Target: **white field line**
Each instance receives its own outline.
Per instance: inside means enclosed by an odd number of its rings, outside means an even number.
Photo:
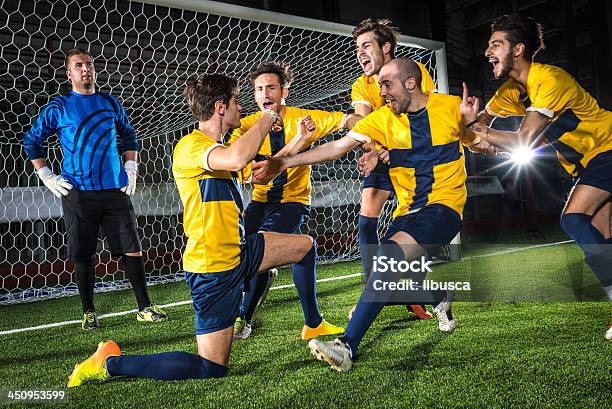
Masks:
[[[542,244],[504,250],[491,253],[463,258],[462,260],[466,260],[489,257],[513,253],[538,248],[547,247],[570,243],[574,240],[568,240],[559,242]],[[0,331],[0,335],[9,335],[23,332],[32,331],[58,327],[75,324],[80,324],[81,320],[71,320],[67,321],[53,323],[2,331]],[[340,280],[362,276],[360,273],[346,275],[321,279],[317,280],[318,283]],[[102,319],[121,316],[136,313],[136,309],[131,310],[100,315],[97,319]],[[170,308],[183,305],[192,304],[192,300],[188,300],[161,305],[159,306],[163,308]],[[292,288],[294,284],[287,284],[269,288],[273,290]]]

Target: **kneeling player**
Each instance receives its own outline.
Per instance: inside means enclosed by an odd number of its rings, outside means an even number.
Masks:
[[[162,380],[219,377],[227,375],[234,320],[237,315],[244,284],[255,274],[277,266],[293,263],[293,276],[303,310],[306,325],[315,328],[324,323],[316,302],[315,271],[316,244],[310,236],[266,232],[244,236],[242,202],[237,182],[257,153],[265,137],[275,121],[281,120],[274,110],[265,110],[249,131],[228,148],[220,143],[222,136],[230,129],[240,126],[240,106],[237,101],[238,85],[236,80],[219,74],[204,75],[186,86],[185,93],[190,109],[199,122],[198,128],[178,141],[174,154],[173,172],[184,208],[184,228],[189,240],[183,255],[185,279],[191,290],[196,321],[197,355],[179,351],[137,356],[121,356],[119,348],[112,340],[101,344],[95,354],[75,368],[69,379],[68,387],[78,386],[89,380],[104,380],[112,376],[145,377]],[[308,133],[303,122],[299,132]]]

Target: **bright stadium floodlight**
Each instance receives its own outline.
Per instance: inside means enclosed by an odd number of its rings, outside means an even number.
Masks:
[[[533,158],[534,158],[535,154],[534,150],[527,146],[521,146],[516,149],[510,153],[510,161],[519,166],[524,166],[530,163]]]

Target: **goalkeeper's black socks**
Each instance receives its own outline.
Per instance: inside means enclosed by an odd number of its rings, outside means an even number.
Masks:
[[[146,283],[144,262],[142,256],[130,256],[124,255],[123,258],[125,272],[131,284],[137,300],[139,310],[142,310],[147,307],[151,306],[151,302],[149,296]]]
[[[95,281],[95,269],[93,261],[91,259],[84,261],[74,261],[74,268],[77,286],[82,303],[84,313],[89,311],[91,312],[95,311],[93,300]]]

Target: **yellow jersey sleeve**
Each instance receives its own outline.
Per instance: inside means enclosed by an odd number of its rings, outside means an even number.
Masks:
[[[185,140],[182,144],[178,144],[175,150],[173,168],[186,177],[199,177],[207,171],[211,171],[208,165],[208,156],[212,150],[223,145],[207,137],[198,130],[194,130],[193,135],[197,136]]]
[[[372,87],[373,86],[369,85],[370,80],[363,73],[353,84],[351,90],[351,105],[353,108],[358,104],[363,104],[369,106],[372,110],[376,109],[376,106],[373,106],[372,99],[375,98],[380,98],[379,95],[372,95]]]
[[[311,142],[312,143],[330,134],[339,130],[345,114],[342,112],[332,112],[317,110],[305,110],[305,115],[310,115],[316,126],[316,129]]]
[[[495,116],[503,117],[520,115],[523,116],[526,112],[523,104],[521,101],[521,94],[519,89],[513,80],[509,79],[499,88],[487,104],[485,108],[488,114]]]
[[[350,132],[347,135],[360,142],[366,143],[373,142],[379,145],[387,146],[385,124],[387,123],[388,109],[379,109],[369,114],[357,122]]]
[[[533,63],[528,80],[528,85],[534,84],[530,89],[530,94],[531,104],[526,111],[537,111],[551,119],[556,115],[560,113],[568,107],[570,103],[576,96],[577,91],[579,88],[573,78],[564,71],[559,69],[555,70],[548,70],[542,69],[542,65]]]

